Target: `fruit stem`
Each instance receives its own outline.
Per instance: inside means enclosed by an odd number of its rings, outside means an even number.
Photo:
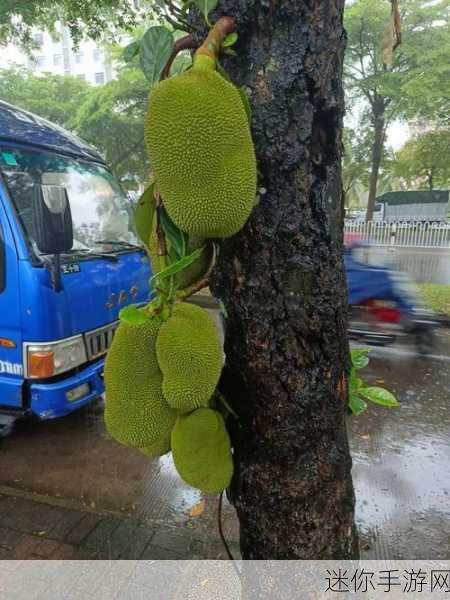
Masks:
[[[215,65],[219,54],[222,43],[227,36],[235,31],[236,27],[236,22],[234,18],[227,16],[222,16],[218,20],[210,30],[206,38],[200,47],[196,51],[194,57],[194,65],[198,58],[206,56],[213,60]]]

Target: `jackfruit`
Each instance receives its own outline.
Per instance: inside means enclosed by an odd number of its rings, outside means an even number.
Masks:
[[[160,328],[156,343],[156,350],[158,362],[163,375],[163,381],[162,388],[164,397],[171,407],[181,412],[187,412],[203,406],[208,406],[218,382],[223,364],[223,357],[222,348],[214,322],[207,311],[195,305],[187,303],[181,303],[174,306],[170,317]]]
[[[211,68],[195,65],[190,70],[161,82],[154,87],[150,95],[148,112],[145,125],[145,137],[155,178],[168,214],[178,227],[190,235],[206,238],[228,237],[236,233],[244,226],[254,205],[256,193],[256,160],[247,116],[238,90]]]
[[[179,474],[186,483],[206,493],[215,494],[220,492],[229,486],[233,472],[233,463],[230,440],[222,415],[214,410],[206,408],[200,408],[189,414],[179,416],[172,432],[171,443],[174,463]]]
[[[144,448],[139,448],[140,452],[150,457],[156,458],[162,456],[170,451],[171,447],[170,439],[170,435],[159,440],[151,445]]]
[[[121,312],[121,320],[106,358],[104,376],[106,392],[105,415],[105,423],[110,435],[122,444],[137,448],[149,446],[169,436],[174,423],[175,414],[165,401],[162,391],[162,376],[156,357],[156,338],[161,325],[160,319],[146,317],[144,313],[135,307],[129,307]]]

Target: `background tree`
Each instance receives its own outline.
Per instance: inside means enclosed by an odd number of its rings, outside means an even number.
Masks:
[[[135,189],[148,180],[149,166],[143,138],[143,124],[147,106],[148,84],[141,70],[134,64],[126,65],[116,58],[117,78],[101,86],[95,87],[75,77],[47,74],[43,76],[37,76],[21,67],[17,68],[0,70],[0,98],[32,112],[64,127],[77,134],[104,154],[108,164],[114,171],[126,188]]]
[[[22,67],[14,67],[10,69],[0,69],[0,99],[23,108],[64,127],[69,127],[77,110],[88,96],[92,88],[89,84],[75,77],[48,74],[44,77],[35,76],[32,72]]]
[[[410,139],[396,154],[396,160],[393,166],[394,173],[406,182],[410,188],[421,189],[425,187],[430,190],[450,187],[450,129],[445,129],[429,131]]]
[[[450,31],[447,26],[449,15],[449,0],[442,0],[431,4],[423,0],[405,0],[401,2],[403,39],[402,45],[397,49],[391,66],[383,64],[382,51],[383,36],[390,19],[390,3],[377,0],[358,0],[347,8],[345,23],[348,34],[348,46],[346,56],[346,77],[349,105],[366,107],[368,120],[372,131],[371,152],[371,169],[367,213],[367,221],[372,218],[377,191],[378,177],[383,156],[387,127],[394,118],[419,114],[426,116],[445,114],[449,96],[445,93],[449,83],[444,81],[448,73],[447,54],[450,43]]]
[[[0,43],[5,44],[12,42],[29,48],[33,46],[32,32],[34,28],[41,28],[55,33],[55,26],[58,21],[62,21],[69,28],[72,39],[76,44],[84,34],[94,39],[98,39],[107,35],[111,36],[116,31],[133,28],[137,22],[141,22],[144,14],[148,14],[154,2],[140,1],[141,9],[137,9],[134,3],[121,0],[96,0],[95,2],[71,0],[30,0],[15,2],[8,0],[0,0]]]

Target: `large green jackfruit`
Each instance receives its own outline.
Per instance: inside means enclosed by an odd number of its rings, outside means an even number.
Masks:
[[[256,193],[256,161],[247,116],[238,90],[215,71],[203,67],[196,66],[182,74],[165,80],[155,86],[150,96],[148,113],[145,126],[145,137],[155,178],[163,199],[164,205],[173,222],[182,230],[191,235],[205,238],[228,237],[236,233],[244,226],[254,205]]]
[[[156,339],[162,322],[156,318],[149,319],[136,308],[129,307],[123,311],[124,316],[121,320],[105,362],[104,376],[106,392],[105,415],[105,424],[111,436],[121,443],[133,447],[146,447],[168,437],[175,421],[175,414],[165,401],[162,392],[162,376],[156,357]]]
[[[233,472],[233,461],[229,436],[222,415],[212,409],[200,408],[189,414],[178,417],[172,433],[171,440],[173,459],[178,472],[182,479],[190,485],[210,494],[216,494],[229,486]]]
[[[207,311],[195,305],[187,303],[182,303],[174,305],[171,317],[161,327],[157,338],[156,347],[157,356],[160,368],[163,374],[163,393],[166,400],[171,407],[182,412],[187,412],[199,407],[208,406],[219,379],[223,363],[223,355],[220,340],[214,322]]]

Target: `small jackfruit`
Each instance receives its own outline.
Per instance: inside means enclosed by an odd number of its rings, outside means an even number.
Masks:
[[[207,311],[195,305],[187,303],[175,304],[171,316],[160,328],[156,343],[156,350],[158,362],[163,375],[163,396],[171,407],[182,412],[192,411],[196,408],[208,405],[219,380],[223,363],[223,355],[220,340],[214,322]]]
[[[121,320],[106,358],[104,376],[106,392],[105,415],[105,423],[110,435],[122,444],[137,448],[149,446],[169,436],[174,423],[175,415],[164,399],[162,391],[162,376],[156,357],[156,339],[162,322],[157,318],[148,318],[135,307],[129,307],[121,312]]]
[[[233,463],[230,440],[222,415],[213,409],[201,408],[189,414],[179,416],[172,432],[171,440],[173,459],[177,470],[182,479],[190,485],[210,494],[216,494],[229,486],[233,472]]]
[[[163,199],[164,205],[173,222],[182,230],[191,235],[203,238],[228,237],[239,231],[245,224],[253,208],[256,194],[256,160],[247,116],[238,89],[212,69],[194,65],[190,70],[161,82],[154,87],[150,96],[148,113],[145,125],[145,137],[155,178]]]

